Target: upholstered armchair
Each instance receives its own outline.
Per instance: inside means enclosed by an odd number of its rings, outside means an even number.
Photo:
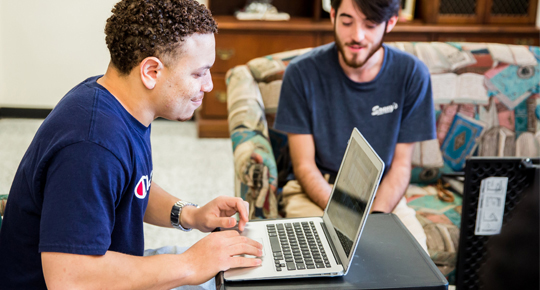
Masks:
[[[271,131],[276,138],[270,138],[268,120],[272,123],[277,107],[281,85],[281,79],[289,60],[311,49],[302,49],[254,59],[245,65],[238,66],[229,70],[226,76],[228,101],[227,102],[229,130],[233,146],[236,180],[236,195],[241,197],[250,203],[250,218],[276,218],[279,214],[279,208],[280,192],[278,188],[276,158],[280,148],[286,143],[286,135]]]
[[[8,195],[0,195],[0,228],[1,226],[3,217],[7,200]]]

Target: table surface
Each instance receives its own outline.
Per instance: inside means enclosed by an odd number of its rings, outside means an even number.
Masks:
[[[347,275],[342,277],[322,278],[308,278],[273,280],[233,282],[224,281],[221,273],[216,276],[217,289],[263,289],[267,290],[280,289],[421,289],[448,289],[447,281],[429,257],[401,222],[398,217],[393,214],[375,214],[369,216],[363,232],[350,269]]]

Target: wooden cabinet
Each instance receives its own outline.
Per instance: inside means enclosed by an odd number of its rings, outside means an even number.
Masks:
[[[534,25],[536,18],[536,11],[539,0],[418,0],[418,6],[421,10],[422,17],[425,23],[468,24],[525,24]]]
[[[239,21],[232,14],[244,5],[245,0],[237,0],[219,1],[210,1],[209,6],[218,24],[219,31],[216,35],[216,61],[211,71],[214,84],[214,91],[206,94],[201,107],[196,114],[196,119],[199,137],[228,137],[225,75],[228,69],[245,63],[254,58],[274,53],[300,48],[313,47],[334,41],[333,27],[330,22],[328,14],[321,9],[320,0],[275,0],[271,2],[281,11],[288,12],[291,16],[291,20],[275,22],[267,21]],[[408,23],[398,23],[394,30],[386,36],[385,41],[448,41],[471,42],[490,42],[514,44],[539,45],[539,31],[532,25],[523,23],[498,25],[473,24],[450,25],[446,24],[427,24],[423,21],[418,19]],[[504,0],[508,1],[526,1],[536,8],[537,0]],[[466,0],[494,3],[500,0]],[[448,0],[423,0],[428,2],[446,1]]]
[[[218,73],[224,73],[233,66],[240,64],[244,64],[254,58],[276,52],[312,46],[316,45],[315,37],[309,34],[299,33],[293,31],[275,32],[270,31],[263,33],[255,31],[234,31],[220,30],[216,37],[216,61],[212,70]]]
[[[227,90],[225,80],[225,75],[217,73],[212,75],[212,80],[214,85],[214,89],[209,93],[206,94],[203,100],[204,104],[201,111],[205,117],[216,118],[220,119],[227,118]]]
[[[538,0],[486,0],[486,12],[484,22],[490,24],[529,24],[534,25],[536,20],[536,16]]]

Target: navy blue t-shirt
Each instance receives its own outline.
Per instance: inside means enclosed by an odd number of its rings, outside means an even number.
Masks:
[[[435,138],[435,122],[430,75],[426,66],[414,56],[384,44],[384,59],[380,71],[372,81],[359,83],[348,78],[339,64],[337,48],[333,42],[316,48],[305,54],[293,59],[287,68],[284,76],[274,129],[290,133],[313,135],[316,150],[315,157],[316,164],[322,173],[336,174],[339,168],[354,126],[358,128],[384,162],[387,170],[390,166],[397,143],[411,143]]]
[[[17,171],[11,188],[3,222],[0,231],[0,284],[2,289],[46,289],[41,263],[41,252],[57,252],[88,255],[104,255],[108,250],[134,255],[142,256],[144,249],[143,220],[148,201],[148,194],[152,176],[152,166],[150,136],[151,128],[143,125],[127,112],[114,96],[96,82],[99,77],[91,77],[72,89],[58,104],[41,125],[23,158]]]

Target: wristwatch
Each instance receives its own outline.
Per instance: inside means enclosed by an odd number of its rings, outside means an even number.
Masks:
[[[181,225],[180,221],[180,217],[182,212],[182,209],[186,206],[193,206],[197,208],[199,208],[199,206],[193,203],[188,202],[180,200],[174,204],[171,211],[170,217],[172,226],[177,229],[179,229],[187,232],[192,230],[192,228],[185,228]]]

